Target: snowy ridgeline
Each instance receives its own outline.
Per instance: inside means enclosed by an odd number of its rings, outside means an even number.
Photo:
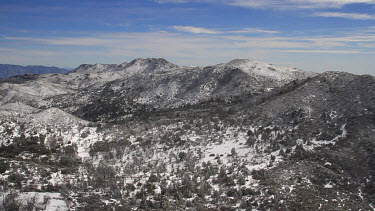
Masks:
[[[18,113],[27,112],[33,109],[56,107],[60,107],[70,111],[76,111],[80,106],[91,104],[96,100],[111,96],[115,99],[120,98],[124,107],[129,107],[133,102],[143,105],[147,105],[157,108],[163,108],[180,107],[187,104],[196,104],[216,98],[227,99],[244,94],[263,92],[283,85],[295,80],[303,80],[316,74],[288,67],[280,67],[248,59],[234,60],[227,63],[206,67],[180,67],[162,59],[136,59],[136,60],[118,65],[108,64],[82,65],[65,75],[57,74],[49,74],[37,76],[33,79],[21,78],[15,84],[13,79],[6,80],[0,83],[0,111],[7,112],[13,111]],[[8,108],[15,103],[21,103],[20,110]],[[25,108],[30,105],[32,108]]]

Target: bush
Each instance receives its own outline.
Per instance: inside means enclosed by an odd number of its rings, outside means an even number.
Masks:
[[[233,197],[237,196],[237,190],[233,188],[232,188],[228,190],[226,194],[228,197]]]
[[[112,166],[108,166],[102,163],[101,162],[97,168],[96,167],[96,172],[101,176],[104,178],[111,178],[115,177],[116,173],[113,167]]]
[[[90,151],[89,152],[90,156],[92,156],[99,152],[106,152],[110,151],[110,145],[106,142],[102,141],[98,141],[96,142],[90,147]]]
[[[151,174],[148,180],[148,182],[155,183],[153,182],[158,182],[159,180],[159,179],[155,174]]]
[[[254,170],[252,171],[252,175],[253,179],[259,180],[267,178],[266,177],[266,170],[262,169],[258,170]]]
[[[178,153],[179,160],[181,161],[181,162],[185,160],[186,156],[186,152],[182,152]]]
[[[21,203],[17,200],[18,194],[17,192],[11,191],[10,193],[6,195],[3,201],[3,206],[4,210],[9,211],[16,211],[20,210],[21,207]]]
[[[2,160],[0,162],[0,174],[2,174],[6,172],[6,170],[10,169],[9,168],[9,165],[6,161]]]
[[[132,192],[137,188],[133,185],[135,184],[127,183],[125,187],[125,189],[131,192]]]
[[[59,164],[65,167],[73,167],[77,165],[78,165],[78,163],[77,159],[74,158],[74,157],[66,155],[65,155],[61,156],[59,163],[61,163]]]
[[[13,173],[8,177],[8,181],[12,183],[14,183],[20,186],[22,181],[24,180],[24,177],[18,173],[16,172],[14,173]]]
[[[19,155],[20,153],[25,152],[34,153],[38,155],[48,155],[50,152],[42,142],[42,140],[37,140],[39,139],[34,137],[26,138],[20,137],[16,137],[13,144],[7,146],[1,145],[0,148],[0,155],[3,157],[13,158]]]

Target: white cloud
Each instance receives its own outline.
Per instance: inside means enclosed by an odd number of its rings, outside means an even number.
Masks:
[[[228,31],[231,33],[264,33],[271,34],[280,33],[277,31],[271,30],[267,30],[255,28],[244,28],[244,29],[232,31]]]
[[[373,56],[375,40],[374,31],[366,31],[361,28],[329,36],[282,36],[282,34],[271,33],[266,36],[260,36],[256,34],[236,33],[215,30],[216,34],[197,34],[176,32],[158,31],[154,32],[90,34],[82,37],[52,37],[48,38],[28,37],[3,37],[14,47],[0,47],[0,63],[38,64],[48,64],[60,66],[77,66],[82,63],[118,63],[139,57],[162,57],[181,65],[211,65],[236,58],[254,58],[260,60],[274,62],[287,62],[296,57],[304,55],[299,62],[303,63],[309,61],[311,57],[320,57],[318,53],[323,53],[334,58],[361,55],[361,58]],[[294,55],[287,58],[288,53]],[[72,64],[65,64],[66,60]],[[336,63],[344,60],[335,60]],[[32,46],[34,50],[27,46]],[[49,49],[44,51],[39,49]]]
[[[63,55],[59,52],[51,51],[38,50],[34,50],[24,49],[23,51],[22,49],[22,54],[25,55],[41,56],[44,57],[54,56]],[[0,52],[8,54],[11,54],[21,52],[17,49],[11,48],[0,48]]]
[[[161,3],[187,3],[190,1],[188,0],[155,0],[156,2]]]
[[[214,47],[221,48],[237,47],[244,48],[250,47],[269,48],[326,48],[349,47],[352,45],[366,44],[367,45],[375,43],[375,35],[373,30],[366,31],[361,29],[349,31],[335,35],[327,36],[275,36],[278,31],[271,31],[253,28],[248,28],[236,31],[222,31],[190,26],[173,26],[181,31],[185,31],[195,33],[194,35],[187,33],[169,32],[165,31],[129,33],[106,33],[95,35],[91,35],[80,37],[56,37],[46,38],[24,37],[3,37],[2,39],[8,40],[15,43],[19,42],[33,44],[56,46],[72,46],[91,47],[95,46],[105,48],[121,48],[125,46],[133,47],[139,49],[150,50],[149,46],[161,48],[167,46],[171,46],[167,43],[175,44],[183,49],[193,49],[197,47],[204,48],[210,48]],[[270,33],[269,37],[244,34],[240,34],[247,32],[254,32]]]
[[[345,5],[359,3],[371,4],[375,4],[375,0],[229,0],[223,2],[232,5],[244,7],[261,8],[287,9],[307,9],[328,8],[340,8]]]
[[[260,8],[285,9],[306,9],[329,8],[340,8],[346,5],[351,4],[361,3],[366,4],[375,4],[375,0],[156,0],[156,2],[161,3],[180,3],[199,2],[203,2],[220,3],[230,5],[243,7]]]
[[[217,30],[200,27],[190,26],[173,26],[174,29],[178,31],[185,32],[187,32],[197,34],[232,34],[259,33],[272,34],[279,33],[278,31],[272,30],[268,30],[256,28],[245,28],[237,30]]]
[[[117,52],[123,51],[123,49],[130,50],[134,53],[139,52],[156,52],[166,48],[171,55],[178,54],[182,52],[190,52],[183,55],[194,54],[199,50],[224,49],[240,49],[244,50],[252,48],[265,49],[277,49],[332,50],[338,50],[338,48],[349,48],[358,47],[359,49],[371,46],[375,43],[375,35],[371,32],[364,33],[363,31],[349,33],[345,35],[319,36],[297,36],[293,37],[273,36],[266,37],[262,36],[238,35],[230,33],[217,31],[212,34],[201,34],[177,33],[161,31],[162,32],[126,33],[111,33],[81,37],[60,37],[44,38],[22,37],[5,37],[4,39],[14,42],[22,41],[33,45],[50,46],[60,46],[66,48],[77,46],[81,48],[80,52],[90,52],[84,48],[106,49],[106,51]],[[3,48],[3,50],[9,50],[12,48]],[[49,51],[50,54],[55,51]]]
[[[319,12],[321,13],[317,13],[313,14],[316,16],[327,17],[347,18],[348,19],[365,20],[375,20],[375,15],[364,14],[356,13],[350,13],[332,12]]]
[[[359,50],[303,50],[293,49],[291,50],[276,50],[279,51],[283,52],[300,53],[316,53],[321,54],[321,53],[338,54],[354,54],[363,53]],[[368,53],[367,51],[366,53]]]
[[[220,32],[213,30],[201,27],[187,26],[173,26],[173,28],[179,31],[187,32],[197,34],[216,34],[220,33]]]

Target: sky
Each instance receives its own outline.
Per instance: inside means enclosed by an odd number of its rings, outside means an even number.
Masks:
[[[0,0],[0,63],[5,64],[57,66],[74,68],[82,64],[109,63],[118,64],[138,58],[163,58],[178,65],[204,66],[227,62],[236,58],[249,58],[268,63],[295,67],[308,71],[320,72],[329,71],[342,71],[358,74],[375,74],[375,0],[125,0],[121,1],[115,0]]]

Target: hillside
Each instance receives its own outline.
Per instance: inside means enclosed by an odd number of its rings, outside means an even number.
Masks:
[[[43,209],[59,204],[63,210],[372,210],[375,203],[374,187],[375,129],[375,78],[367,75],[360,76],[341,72],[312,73],[288,67],[280,67],[252,60],[236,60],[208,67],[180,67],[161,59],[137,59],[120,65],[110,64],[82,65],[66,75],[46,75],[6,80],[0,82],[0,127],[0,178],[3,190],[2,197],[6,198],[4,206],[25,207],[28,203]],[[28,195],[37,195],[33,202]],[[47,195],[46,200],[38,200]]]

